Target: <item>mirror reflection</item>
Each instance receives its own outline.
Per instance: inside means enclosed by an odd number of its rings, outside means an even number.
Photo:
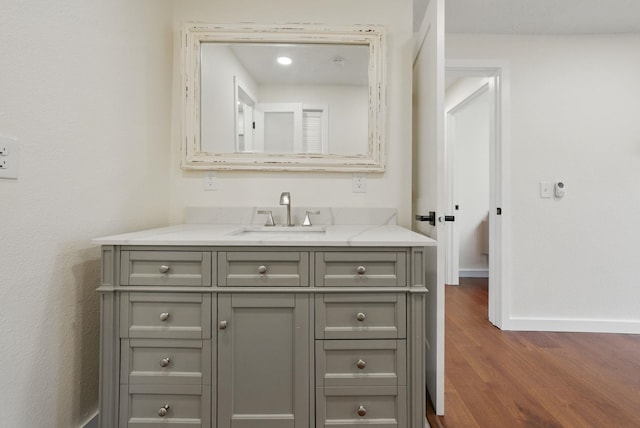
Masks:
[[[182,119],[181,152],[183,169],[290,171],[385,172],[385,94],[386,90],[385,29],[379,26],[334,26],[299,24],[269,26],[254,24],[213,24],[187,23],[183,25],[181,89]]]
[[[200,45],[200,137],[201,151],[211,153],[251,153],[322,154],[354,155],[368,152],[369,109],[369,46],[361,44],[299,43],[207,42]]]

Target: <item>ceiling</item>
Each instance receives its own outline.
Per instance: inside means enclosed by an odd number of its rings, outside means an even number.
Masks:
[[[369,45],[308,44],[244,43],[235,43],[230,45],[232,52],[258,84],[307,85],[345,85],[368,86]],[[280,56],[286,56],[292,59],[292,64],[287,66],[278,65],[275,59]]]
[[[445,0],[445,32],[451,33],[536,34],[593,34],[640,33],[640,0]],[[429,0],[414,0],[414,30],[417,30]]]

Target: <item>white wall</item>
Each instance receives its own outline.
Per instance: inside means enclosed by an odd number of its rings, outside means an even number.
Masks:
[[[367,174],[367,193],[352,193],[352,174],[346,173],[238,172],[217,172],[219,190],[204,192],[202,183],[205,172],[180,170],[180,112],[178,104],[173,110],[172,157],[169,173],[171,178],[171,221],[178,222],[182,221],[183,209],[187,205],[235,206],[276,205],[281,191],[291,191],[293,206],[346,206],[359,207],[380,206],[397,208],[399,212],[399,224],[410,225],[411,189],[411,125],[412,4],[410,0],[353,0],[346,2],[339,0],[316,2],[293,0],[276,0],[265,2],[238,0],[231,2],[214,2],[203,0],[182,0],[174,2],[174,23],[177,29],[185,21],[199,21],[225,23],[252,22],[271,24],[291,22],[307,22],[342,25],[363,24],[383,24],[388,28],[387,129],[387,172],[383,174]],[[174,77],[174,98],[180,95],[179,78],[177,73]],[[179,73],[180,64],[176,61],[173,72]],[[180,45],[175,34],[175,50]]]
[[[640,234],[640,125],[638,118],[640,107],[640,35],[582,36],[447,35],[447,58],[489,58],[506,60],[510,68],[511,119],[510,152],[511,175],[512,269],[510,312],[507,328],[561,330],[628,331],[640,333],[638,265],[638,245]],[[566,182],[566,197],[560,200],[539,198],[539,181],[558,181]]]
[[[453,148],[454,176],[454,198],[451,205],[457,205],[461,208],[453,213],[456,217],[455,225],[458,229],[459,249],[459,272],[462,277],[488,271],[488,249],[486,237],[488,227],[489,191],[489,97],[487,87],[480,93],[475,93],[487,79],[483,78],[467,78],[459,81],[446,91],[445,105],[451,106],[447,111],[447,146]],[[463,99],[458,99],[460,95],[465,95]]]
[[[237,58],[228,44],[207,43],[203,45],[201,58],[201,115],[202,119],[201,132],[201,140],[204,151],[231,153],[235,151],[235,134],[234,130],[236,101],[235,96],[234,77],[238,79],[248,91],[256,95],[258,86],[252,77]]]
[[[79,427],[97,411],[99,310],[99,249],[90,243],[90,238],[167,223],[168,217],[168,170],[172,41],[169,3],[158,0],[113,0],[106,2],[91,0],[3,0],[0,4],[0,134],[20,139],[19,179],[13,180],[0,179],[0,322],[0,425],[7,427]]]

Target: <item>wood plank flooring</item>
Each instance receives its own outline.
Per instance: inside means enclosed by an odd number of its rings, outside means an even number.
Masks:
[[[427,414],[431,427],[488,427],[493,428],[510,427],[640,427],[640,335],[576,333],[514,332],[500,331],[487,321],[487,279],[461,278],[461,286],[447,286],[445,293],[445,416],[436,417],[432,410]]]

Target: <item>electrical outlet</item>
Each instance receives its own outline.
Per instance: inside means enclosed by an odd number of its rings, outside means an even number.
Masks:
[[[355,193],[366,193],[367,191],[366,175],[363,173],[355,173],[353,174],[352,183],[352,192]]]
[[[17,140],[11,138],[0,136],[0,178],[18,179],[18,158],[19,153]]]
[[[217,190],[217,178],[215,173],[208,173],[204,178],[203,185],[203,189],[206,191],[213,191]]]

